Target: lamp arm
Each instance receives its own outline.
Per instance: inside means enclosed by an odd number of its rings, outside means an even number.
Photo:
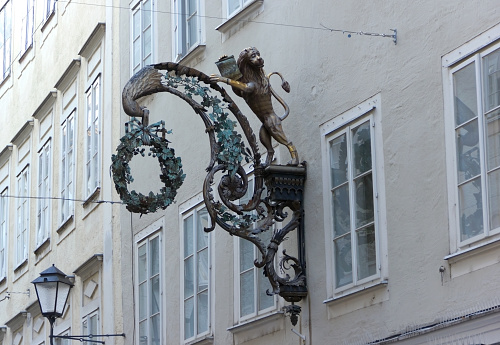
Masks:
[[[57,336],[59,335],[54,336],[51,330],[51,341],[52,343],[52,338],[66,339],[73,340],[77,340],[81,342],[85,341],[88,342],[104,344],[106,343],[104,341],[96,340],[92,340],[93,337],[109,337],[118,336],[125,337],[125,333],[117,334],[94,335],[90,334],[91,335],[77,335],[61,336]],[[84,339],[86,338],[90,338],[90,340]]]

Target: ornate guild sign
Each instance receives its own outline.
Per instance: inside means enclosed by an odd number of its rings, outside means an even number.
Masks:
[[[307,295],[305,272],[303,197],[306,168],[305,162],[300,164],[296,148],[284,133],[282,122],[289,114],[290,108],[271,86],[269,78],[273,75],[281,76],[283,89],[289,93],[290,87],[281,74],[274,72],[266,75],[263,70],[264,61],[257,49],[252,47],[242,50],[235,65],[234,57],[223,57],[217,63],[222,75],[207,75],[197,70],[171,62],[161,63],[145,67],[136,73],[124,87],[122,98],[124,111],[133,118],[126,124],[126,133],[112,158],[112,172],[116,190],[129,211],[144,214],[167,208],[173,201],[185,177],[180,158],[176,157],[165,136],[167,132],[163,121],[149,125],[149,110],[138,105],[137,100],[152,93],[166,92],[182,99],[200,116],[205,126],[210,148],[210,156],[203,188],[203,196],[211,221],[207,233],[218,226],[232,235],[240,237],[253,243],[259,251],[262,259],[255,262],[255,266],[263,267],[273,289],[267,294],[278,294],[293,304],[285,308],[291,315],[292,324],[296,324],[300,307],[294,304]],[[158,159],[161,170],[160,179],[164,185],[159,192],[145,195],[127,189],[133,179],[129,164],[133,156],[143,156],[147,153]],[[267,151],[265,161],[261,162],[256,137],[247,119],[219,82],[228,84],[236,95],[242,98],[262,123],[259,133],[259,138]],[[298,259],[284,252],[278,265],[280,273],[276,271],[275,259],[279,246],[293,229],[298,231]],[[287,147],[292,159],[287,166],[272,165],[274,150],[271,143],[272,139]],[[242,166],[244,161],[253,163],[254,189],[249,191],[248,177]],[[278,116],[273,109],[272,96],[284,107],[284,115]],[[264,243],[258,235],[264,232],[272,232],[270,243]],[[214,196],[213,184],[215,177],[222,175],[217,186],[218,198]],[[247,203],[240,204],[239,199],[246,195],[252,195]],[[285,274],[293,268],[293,275]],[[277,229],[277,223],[283,226]]]

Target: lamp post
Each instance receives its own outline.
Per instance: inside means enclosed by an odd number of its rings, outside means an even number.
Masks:
[[[56,318],[60,317],[63,315],[67,302],[70,291],[74,284],[69,280],[65,274],[53,265],[39,274],[41,276],[32,281],[35,287],[40,308],[41,314],[49,320],[50,324],[50,344],[53,345],[53,326]]]

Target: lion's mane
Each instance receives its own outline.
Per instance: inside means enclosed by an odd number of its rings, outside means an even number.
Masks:
[[[242,76],[239,81],[246,83],[253,82],[257,84],[257,92],[262,93],[269,92],[268,89],[269,83],[268,79],[265,75],[263,68],[254,66],[250,61],[250,57],[253,52],[261,53],[254,47],[250,47],[243,50],[238,57],[237,64]]]

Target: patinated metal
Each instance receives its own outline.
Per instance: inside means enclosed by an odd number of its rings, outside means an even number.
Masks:
[[[306,174],[305,163],[299,164],[295,147],[286,138],[281,127],[281,119],[272,110],[271,95],[276,95],[269,84],[269,78],[262,73],[260,77],[265,79],[264,93],[245,95],[246,90],[258,87],[245,81],[245,72],[237,83],[228,82],[237,94],[243,97],[263,123],[259,134],[266,146],[272,137],[276,137],[287,145],[292,157],[291,165],[283,166],[270,164],[274,152],[267,147],[266,162],[262,164],[256,137],[246,118],[224,88],[218,85],[219,77],[209,76],[195,69],[169,62],[145,67],[132,77],[125,87],[122,96],[123,109],[128,115],[148,122],[149,110],[140,106],[137,100],[144,96],[159,92],[167,92],[180,98],[190,105],[195,113],[199,115],[204,123],[210,146],[210,156],[203,188],[203,197],[211,220],[210,225],[205,231],[213,231],[217,225],[230,234],[252,242],[259,250],[261,259],[254,262],[256,267],[263,268],[272,288],[267,294],[278,294],[292,304],[286,310],[295,324],[301,308],[293,304],[307,295],[305,270],[303,197]],[[277,270],[275,265],[279,247],[293,230],[297,230],[299,246],[297,259],[283,251]],[[254,188],[248,193],[252,196],[246,204],[238,201],[248,192],[248,178],[242,165],[245,161],[253,164]],[[265,232],[272,232],[270,243],[264,243],[258,235]],[[282,99],[278,99],[285,108],[285,116],[290,111]],[[289,89],[288,83],[283,80],[283,87]],[[248,55],[247,49],[239,56]],[[214,185],[218,195],[214,194]],[[217,176],[218,184],[214,183]],[[231,120],[230,115],[236,119]]]

